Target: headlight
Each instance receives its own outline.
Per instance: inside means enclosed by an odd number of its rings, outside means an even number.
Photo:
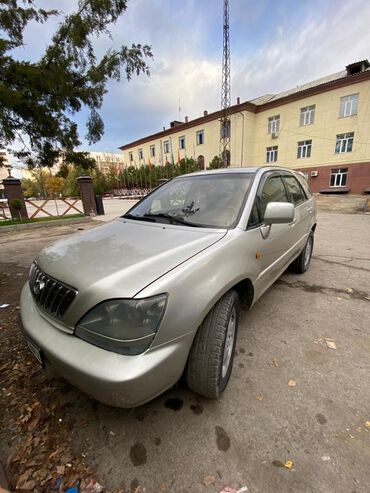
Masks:
[[[161,295],[144,299],[133,300],[119,299],[109,300],[101,303],[95,307],[80,320],[75,329],[75,335],[88,342],[107,350],[126,355],[136,355],[145,351],[151,344],[159,327],[165,308],[167,299],[167,295]]]

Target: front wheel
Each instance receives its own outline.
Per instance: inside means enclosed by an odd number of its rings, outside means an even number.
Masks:
[[[293,272],[300,274],[305,272],[308,270],[312,255],[314,240],[314,234],[312,230],[309,235],[305,246],[303,250],[296,260],[291,264],[291,268]]]
[[[225,389],[228,383],[232,370],[238,326],[239,310],[239,298],[236,291],[230,290],[218,301],[205,318],[196,335],[190,352],[186,372],[186,378],[188,387],[192,390],[206,397],[213,398],[218,398]]]

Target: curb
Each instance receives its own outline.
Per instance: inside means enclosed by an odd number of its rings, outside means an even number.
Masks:
[[[92,219],[89,215],[84,217],[71,219],[57,220],[52,220],[43,222],[20,224],[5,226],[0,226],[0,234],[5,232],[23,230],[31,229],[35,229],[43,227],[49,227],[57,225],[66,225],[81,224],[92,221]]]

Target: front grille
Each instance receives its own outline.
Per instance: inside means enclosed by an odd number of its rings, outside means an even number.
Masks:
[[[29,282],[31,292],[37,304],[50,314],[60,318],[66,311],[74,299],[77,293],[76,289],[61,282],[42,272],[36,263],[33,263],[31,268]]]

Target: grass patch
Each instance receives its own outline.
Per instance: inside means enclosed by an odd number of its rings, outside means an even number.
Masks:
[[[15,225],[24,224],[44,222],[59,220],[74,219],[76,219],[86,217],[82,214],[70,214],[72,215],[58,216],[51,216],[43,217],[39,218],[27,219],[21,221],[18,219],[0,220],[0,227],[3,226]]]

